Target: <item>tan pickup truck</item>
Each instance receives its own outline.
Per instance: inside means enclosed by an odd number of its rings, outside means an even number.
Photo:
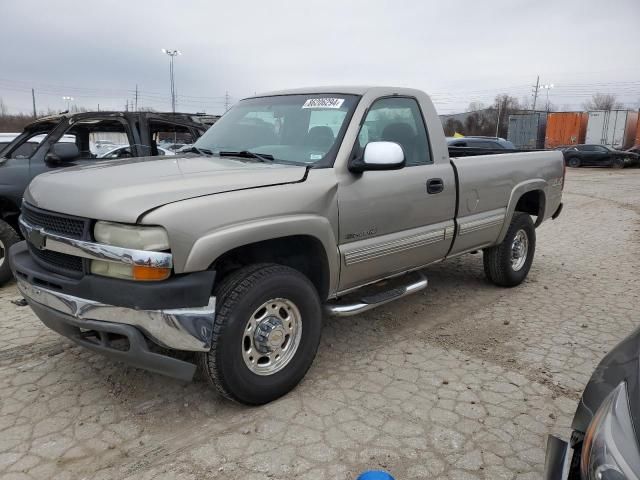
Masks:
[[[422,267],[469,252],[482,250],[486,276],[497,285],[511,287],[522,283],[532,264],[535,247],[535,227],[560,213],[564,173],[562,152],[509,153],[451,158],[439,119],[429,97],[421,91],[402,88],[332,87],[275,92],[241,100],[196,142],[191,153],[175,157],[130,159],[60,170],[38,176],[27,189],[19,223],[26,240],[12,247],[9,258],[21,292],[44,324],[88,348],[145,369],[183,379],[191,379],[199,362],[207,378],[227,397],[246,404],[262,404],[287,393],[302,379],[317,353],[324,314],[353,315],[427,287]],[[194,363],[173,357],[166,349],[194,352]]]

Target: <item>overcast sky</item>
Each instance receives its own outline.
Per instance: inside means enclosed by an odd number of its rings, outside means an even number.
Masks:
[[[227,91],[232,102],[256,92],[311,85],[378,84],[418,87],[432,94],[440,113],[463,112],[471,101],[490,103],[495,94],[506,92],[521,99],[529,95],[538,73],[542,84],[555,84],[549,92],[551,102],[559,108],[576,109],[594,92],[614,93],[630,107],[640,108],[640,0],[422,0],[407,1],[289,0],[180,1],[2,0],[0,36],[0,95],[10,112],[31,111],[31,88],[35,87],[38,110],[66,108],[62,96],[74,96],[73,104],[89,108],[124,108],[126,100],[133,101],[136,83],[139,89],[139,106],[170,109],[168,57],[161,52],[162,47],[182,50],[175,67],[179,110],[218,113],[224,110],[224,97]],[[546,101],[546,91],[541,91],[542,102]]]

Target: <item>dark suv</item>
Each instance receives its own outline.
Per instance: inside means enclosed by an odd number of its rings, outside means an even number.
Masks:
[[[35,176],[53,169],[105,160],[101,156],[117,147],[123,147],[116,158],[154,156],[162,154],[159,143],[166,142],[190,144],[194,142],[220,117],[196,114],[141,112],[86,112],[72,114],[68,113],[40,118],[25,127],[24,131],[6,146],[1,147],[0,160],[0,286],[11,278],[11,272],[5,257],[10,246],[20,240],[17,223],[24,190]]]

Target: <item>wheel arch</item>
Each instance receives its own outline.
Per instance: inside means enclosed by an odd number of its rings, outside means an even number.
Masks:
[[[212,263],[211,268],[215,269],[220,279],[239,268],[252,264],[265,263],[274,263],[291,267],[303,274],[313,283],[321,299],[324,300],[328,298],[330,289],[330,269],[328,257],[321,241],[312,235],[301,234],[267,239],[245,244],[234,248],[222,254]]]
[[[547,181],[540,179],[534,179],[517,185],[512,191],[507,208],[505,217],[505,221],[498,238],[497,243],[502,242],[508,230],[510,224],[516,211],[524,212],[536,217],[535,227],[538,227],[547,216],[547,197],[546,193],[547,185]]]
[[[283,217],[258,220],[213,231],[199,238],[192,246],[182,264],[178,266],[180,272],[198,271],[210,268],[222,269],[222,274],[233,266],[241,266],[250,263],[261,262],[278,263],[296,268],[308,277],[316,286],[323,301],[334,294],[338,283],[340,264],[335,236],[328,218],[312,215],[295,215]]]
[[[19,232],[18,218],[20,214],[20,209],[15,201],[5,196],[0,196],[0,218],[12,226],[16,232]]]

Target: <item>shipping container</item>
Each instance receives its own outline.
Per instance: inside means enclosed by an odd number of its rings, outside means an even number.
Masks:
[[[638,120],[638,112],[629,110],[614,110],[608,111],[601,110],[597,111],[590,111],[586,135],[585,143],[606,145],[614,148],[623,149],[630,148],[635,142],[635,137],[637,132]]]
[[[547,116],[546,112],[535,112],[523,114],[513,114],[509,116],[507,139],[513,143],[517,149],[536,149],[544,147]]]
[[[587,123],[589,116],[587,112],[554,112],[548,114],[547,119],[545,142],[545,148],[555,148],[559,146],[580,144],[585,142]]]

